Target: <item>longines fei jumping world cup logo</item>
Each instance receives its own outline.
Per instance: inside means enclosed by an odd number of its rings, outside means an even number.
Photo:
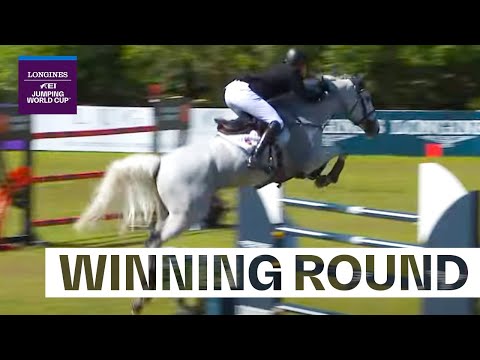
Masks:
[[[77,114],[77,56],[20,56],[18,66],[18,110],[20,114],[28,115],[35,114]]]

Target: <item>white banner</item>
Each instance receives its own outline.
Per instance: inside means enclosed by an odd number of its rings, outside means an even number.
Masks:
[[[150,126],[154,126],[154,109],[150,107],[112,107],[78,106],[78,113],[74,115],[32,115],[32,132],[37,133],[71,131],[98,130]],[[32,150],[63,151],[119,152],[135,153],[152,152],[153,140],[153,133],[134,133],[129,134],[71,138],[47,139],[41,139],[33,141]],[[236,118],[235,114],[229,109],[192,109],[190,113],[190,127],[186,135],[186,143],[201,142],[208,142],[216,133],[216,125],[213,118],[219,117]],[[167,152],[173,150],[184,143],[181,132],[176,130],[158,131],[159,152]]]
[[[45,296],[59,298],[130,298],[135,297],[158,298],[383,298],[480,298],[480,248],[411,248],[407,249],[333,248],[250,249],[236,248],[227,249],[219,248],[192,249],[180,248],[158,249],[140,249],[96,248],[66,249],[45,249]],[[156,288],[149,289],[152,280],[149,273],[149,261],[151,257],[155,263]]]

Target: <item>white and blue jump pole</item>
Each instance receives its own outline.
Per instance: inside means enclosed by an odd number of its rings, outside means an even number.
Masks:
[[[479,196],[477,191],[468,192],[457,178],[441,165],[434,163],[419,164],[418,199],[418,214],[406,213],[298,199],[291,199],[283,197],[283,189],[273,184],[258,191],[252,188],[244,188],[239,191],[239,224],[237,242],[237,247],[258,247],[293,248],[298,246],[297,236],[352,244],[370,247],[404,248],[415,247],[456,248],[473,248],[479,246]],[[299,228],[290,223],[284,211],[286,206],[300,207],[314,210],[331,211],[346,214],[417,223],[417,243],[407,243]],[[210,299],[207,303],[207,314],[213,315],[252,314],[264,314],[269,315],[284,311],[309,315],[339,314],[335,312],[312,308],[308,308],[293,304],[283,304],[281,299],[265,298],[255,299]],[[475,313],[475,299],[449,298],[425,298],[422,304],[422,314],[428,315],[439,314],[471,315]]]

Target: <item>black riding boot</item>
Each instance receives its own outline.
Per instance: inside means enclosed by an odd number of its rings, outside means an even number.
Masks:
[[[273,144],[276,137],[281,131],[281,126],[279,122],[273,120],[269,125],[263,135],[252,154],[249,158],[247,164],[248,168],[258,168],[258,163],[263,152],[267,146]]]

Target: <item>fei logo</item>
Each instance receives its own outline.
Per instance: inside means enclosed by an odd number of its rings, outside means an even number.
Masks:
[[[77,56],[20,56],[18,66],[18,108],[19,114],[29,115],[32,114],[77,114]]]

